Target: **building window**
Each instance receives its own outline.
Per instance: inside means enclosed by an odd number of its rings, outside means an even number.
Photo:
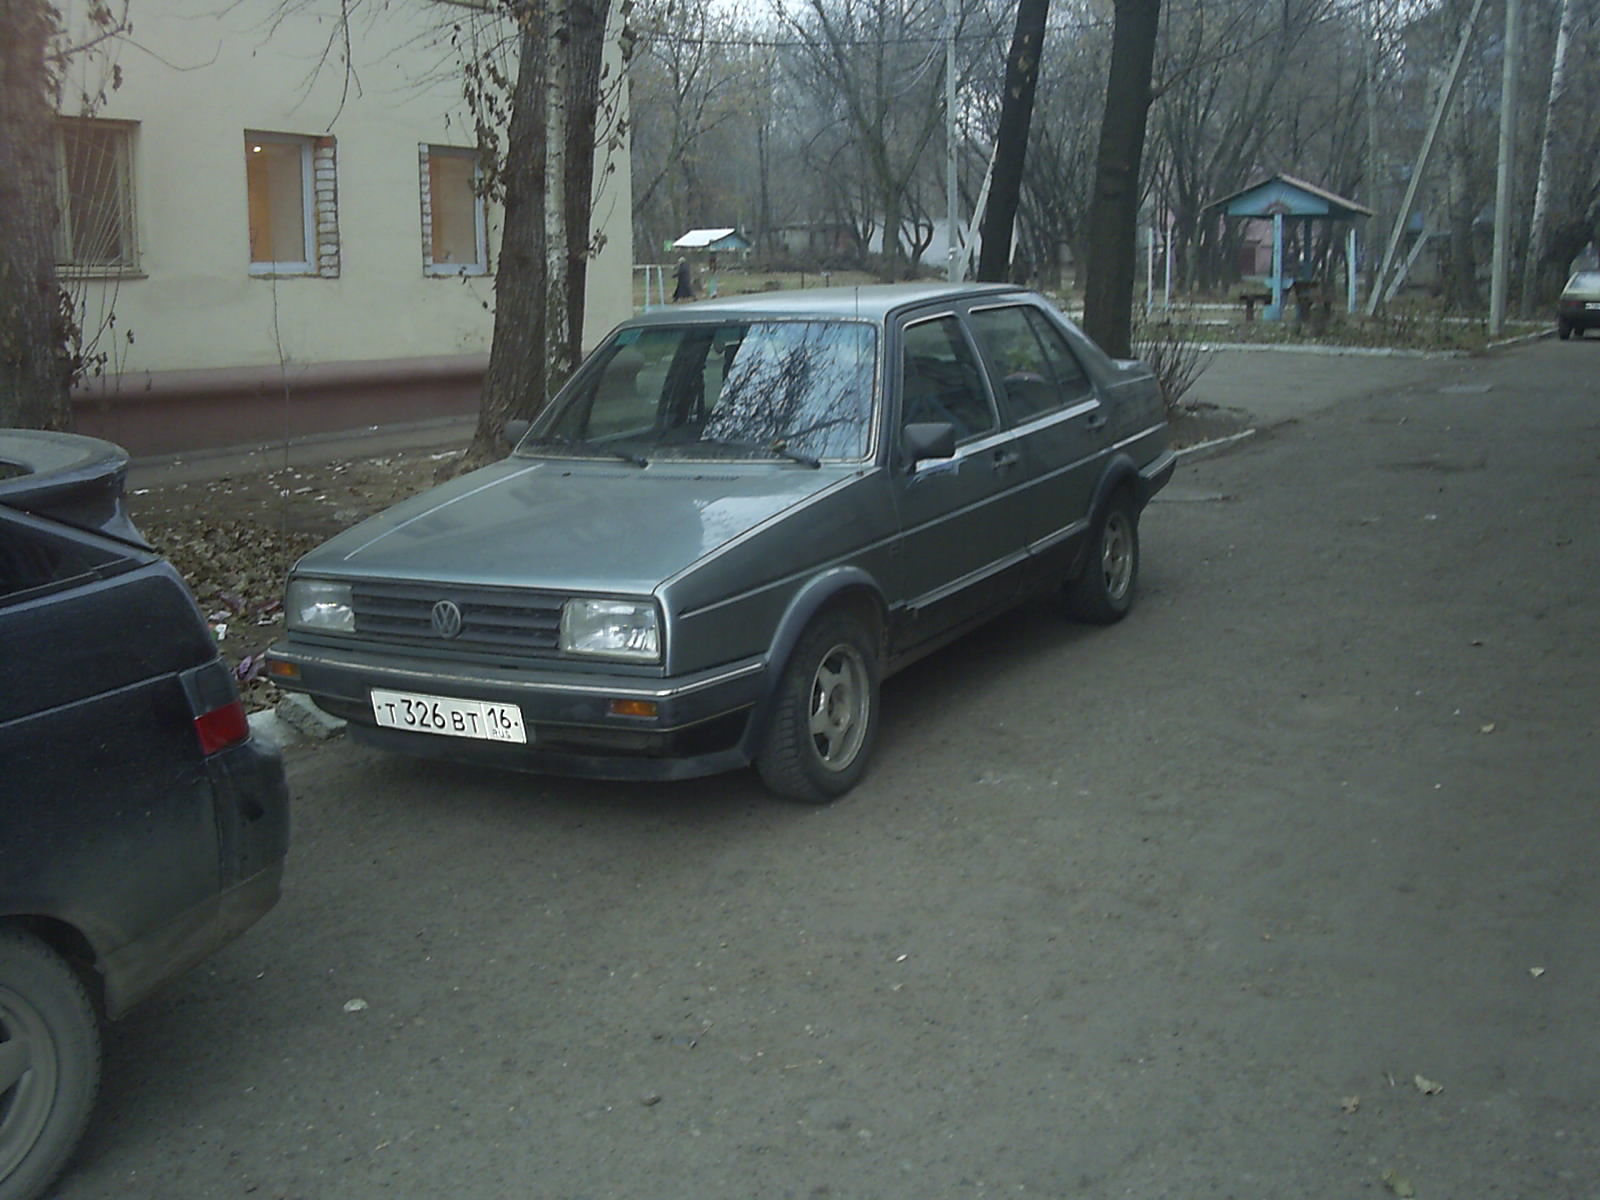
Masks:
[[[334,139],[246,132],[245,147],[250,259],[251,273],[267,275],[313,274],[325,277],[338,277],[340,254],[337,214],[337,183]]]
[[[57,262],[63,267],[77,272],[120,274],[137,271],[132,178],[133,125],[100,120],[64,119],[57,125],[57,183],[60,214],[57,237]]]
[[[481,171],[477,152],[470,149],[424,145],[420,149],[423,257],[425,273],[436,275],[484,274],[488,271],[486,202],[482,194]]]

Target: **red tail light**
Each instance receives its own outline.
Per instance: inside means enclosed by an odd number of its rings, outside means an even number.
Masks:
[[[248,738],[250,732],[247,717],[242,704],[236,700],[196,717],[193,723],[203,753],[208,756]]]

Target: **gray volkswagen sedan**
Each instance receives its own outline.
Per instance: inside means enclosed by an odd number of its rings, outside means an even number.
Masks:
[[[1058,591],[1072,616],[1109,625],[1130,611],[1138,575],[1140,512],[1174,470],[1159,386],[1143,364],[1109,359],[1040,295],[1008,286],[920,284],[759,294],[653,312],[622,324],[588,359],[505,459],[405,502],[333,539],[298,562],[287,585],[287,636],[270,651],[272,676],[348,722],[355,737],[397,751],[529,770],[617,779],[681,779],[750,765],[780,795],[820,804],[844,793],[861,778],[875,744],[882,678],[1032,595]]]

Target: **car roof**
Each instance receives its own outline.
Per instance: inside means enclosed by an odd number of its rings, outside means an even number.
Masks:
[[[1027,291],[1008,284],[955,284],[944,282],[919,282],[902,284],[846,286],[746,294],[654,310],[624,323],[625,327],[729,320],[819,317],[829,319],[862,319],[881,323],[898,310],[921,304],[958,301],[978,297],[1009,294],[1030,295]]]

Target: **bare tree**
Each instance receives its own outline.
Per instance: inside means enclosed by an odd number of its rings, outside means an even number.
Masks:
[[[1085,331],[1111,356],[1124,358],[1130,356],[1140,174],[1148,113],[1152,98],[1151,83],[1160,16],[1160,0],[1116,0],[1110,69],[1096,165],[1095,188],[1089,219],[1089,251],[1084,320]]]
[[[982,244],[976,276],[979,280],[1002,280],[1008,275],[1012,248],[1012,232],[1019,204],[1027,146],[1050,0],[1018,0],[1015,30],[1008,58],[995,146],[993,178],[982,227]]]
[[[1565,106],[1568,59],[1576,28],[1577,6],[1572,0],[1561,0],[1559,27],[1553,51],[1548,93],[1544,111],[1537,178],[1530,222],[1521,301],[1521,315],[1531,316],[1536,300],[1565,268],[1565,262],[1550,264],[1545,261],[1546,232],[1550,209],[1557,152]]]
[[[919,171],[926,170],[925,154],[944,124],[942,61],[944,33],[956,34],[967,25],[965,12],[957,12],[953,31],[944,26],[944,6],[934,0],[807,0],[799,10],[779,10],[787,27],[799,42],[799,54],[812,73],[811,86],[830,97],[840,120],[861,153],[867,175],[874,188],[882,226],[884,277],[892,280],[901,276],[901,230],[908,209],[907,192]]]
[[[535,416],[577,364],[581,343],[587,258],[595,248],[590,232],[594,183],[592,163],[605,104],[602,86],[603,46],[610,0],[508,0],[499,20],[509,19],[514,33],[517,63],[514,79],[491,57],[465,63],[466,96],[474,111],[480,150],[491,167],[489,187],[504,203],[503,227],[495,290],[495,328],[475,434],[465,459],[467,465],[497,455],[506,421]]]
[[[66,430],[71,424],[69,389],[72,372],[68,307],[55,272],[54,115],[52,74],[46,62],[57,27],[54,10],[43,0],[0,0],[0,425]]]

